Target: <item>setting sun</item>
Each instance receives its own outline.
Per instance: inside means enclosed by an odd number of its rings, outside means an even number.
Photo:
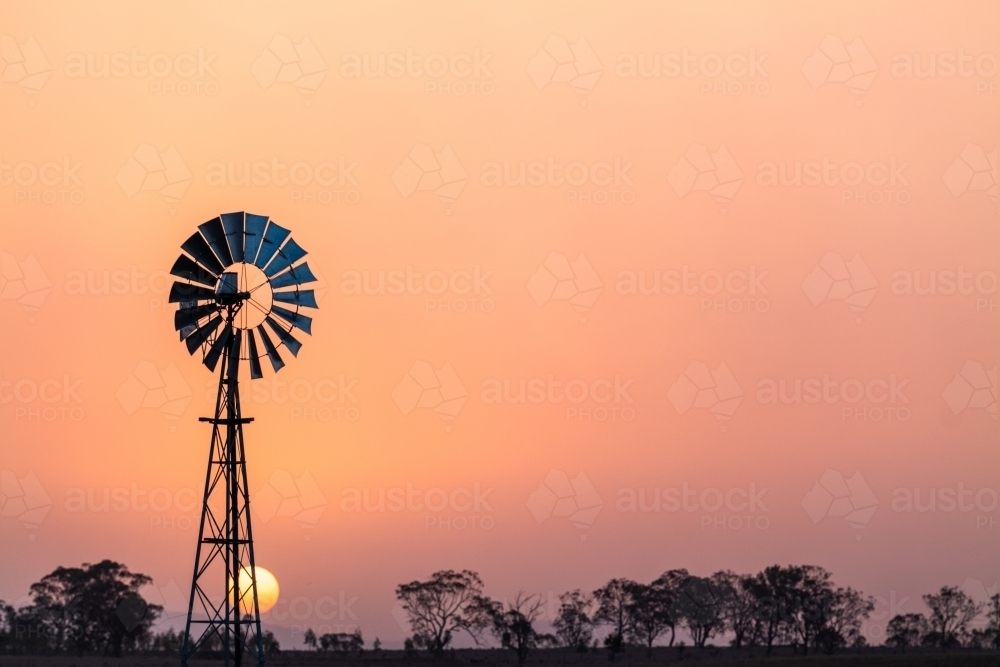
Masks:
[[[257,566],[256,571],[258,604],[260,613],[265,613],[271,610],[276,604],[280,595],[280,587],[274,575],[267,569]],[[252,596],[250,592],[252,577],[249,568],[242,568],[240,579],[240,591],[243,599],[244,613],[252,614]],[[232,585],[231,578],[228,585]]]

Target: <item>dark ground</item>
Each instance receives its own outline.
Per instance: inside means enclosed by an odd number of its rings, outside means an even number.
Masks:
[[[684,663],[705,667],[751,667],[770,665],[777,667],[839,667],[843,666],[902,667],[913,665],[917,667],[973,667],[1000,666],[1000,651],[966,651],[912,650],[901,652],[879,648],[856,652],[842,652],[832,656],[795,656],[789,651],[778,649],[772,657],[764,657],[762,649],[711,648],[696,650],[689,647],[681,651],[676,648],[656,648],[651,658],[643,650],[631,649],[610,662],[605,650],[581,655],[572,651],[557,649],[533,651],[528,658],[528,667],[547,665],[571,667],[651,667]],[[515,667],[516,661],[512,651],[492,650],[455,650],[436,661],[424,655],[407,656],[401,651],[381,651],[377,656],[369,650],[360,658],[327,653],[287,651],[268,659],[267,666],[279,667],[478,667]],[[130,656],[117,659],[99,656],[76,657],[66,656],[22,656],[0,655],[0,667],[177,667],[179,660],[176,656]],[[190,667],[206,667],[220,665],[221,661],[199,661],[190,662]]]

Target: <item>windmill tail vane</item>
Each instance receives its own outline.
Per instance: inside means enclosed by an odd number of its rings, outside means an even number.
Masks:
[[[262,359],[266,356],[274,373],[285,366],[281,348],[297,357],[302,344],[293,331],[312,333],[312,318],[300,312],[305,308],[318,308],[313,290],[301,287],[317,280],[303,258],[308,253],[290,237],[290,231],[262,215],[240,212],[223,214],[204,223],[181,246],[182,252],[170,272],[179,279],[171,287],[169,301],[180,305],[174,316],[174,326],[190,355],[200,351],[203,363],[213,372],[220,370],[214,416],[199,418],[213,426],[181,664],[187,666],[189,658],[221,655],[226,666],[263,665],[265,658],[261,628],[243,428],[254,419],[242,416],[239,394],[239,372],[245,361],[253,380],[263,377]]]

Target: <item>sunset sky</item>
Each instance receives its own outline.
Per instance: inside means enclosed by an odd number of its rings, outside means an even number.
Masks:
[[[890,614],[924,611],[918,596],[948,583],[984,600],[1000,579],[1000,458],[996,391],[1000,320],[997,147],[1000,136],[1000,11],[990,2],[702,3],[583,2],[286,4],[37,2],[0,5],[3,75],[0,84],[0,471],[0,599],[25,605],[29,586],[54,568],[111,558],[155,579],[146,598],[166,605],[165,626],[181,623],[189,588],[209,439],[216,378],[176,340],[167,272],[196,225],[228,210],[261,213],[291,229],[319,279],[312,335],[284,369],[242,386],[257,559],[281,584],[281,599],[264,623],[291,647],[301,628],[361,632],[396,647],[408,633],[395,606],[394,586],[446,568],[477,570],[493,597],[594,588],[619,575],[647,582],[670,568],[751,572],[774,563],[818,564],[879,601],[865,635],[877,644]]]

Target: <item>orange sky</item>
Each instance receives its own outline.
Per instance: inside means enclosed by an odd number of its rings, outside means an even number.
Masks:
[[[1000,15],[991,3],[817,3],[550,4],[368,3],[359,6],[165,3],[155,6],[67,3],[3,4],[3,82],[0,86],[0,250],[3,254],[0,444],[4,507],[0,519],[0,599],[15,600],[55,566],[113,557],[155,578],[159,600],[187,596],[209,432],[196,418],[210,411],[214,379],[175,339],[165,273],[196,225],[226,210],[262,212],[293,230],[321,281],[313,335],[283,372],[244,386],[258,560],[282,582],[282,603],[267,621],[273,627],[362,628],[366,638],[399,643],[405,634],[392,615],[394,586],[442,568],[475,568],[494,596],[595,587],[614,575],[649,580],[669,568],[754,570],[775,562],[815,563],[880,599],[877,614],[919,611],[918,595],[949,583],[981,595],[998,581],[996,371],[1000,314],[997,188]],[[468,398],[435,408],[412,408],[406,390],[429,370]],[[907,510],[906,495],[934,493],[935,511]],[[441,189],[416,189],[422,171],[439,170]],[[377,510],[379,490],[405,501]],[[515,403],[521,384],[542,390]],[[105,491],[122,502],[101,512]],[[876,642],[885,617],[867,628]]]

